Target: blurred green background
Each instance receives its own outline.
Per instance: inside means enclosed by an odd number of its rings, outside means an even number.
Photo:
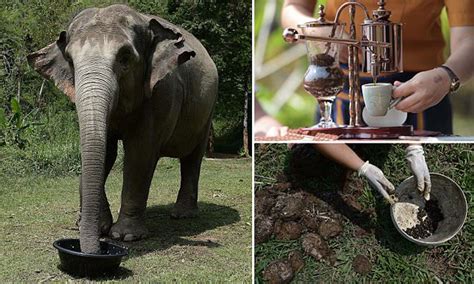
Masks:
[[[316,100],[302,89],[302,79],[307,66],[305,48],[303,44],[293,45],[284,42],[281,35],[283,30],[280,25],[280,14],[283,0],[256,0],[254,9],[255,17],[255,61],[256,93],[257,98],[266,112],[276,118],[279,122],[292,128],[313,125],[314,121],[314,115],[317,105]],[[460,89],[457,94],[453,95],[451,101],[453,106],[454,120],[454,134],[469,136],[474,135],[474,89],[474,80],[471,80]],[[442,10],[441,19],[444,38],[449,42],[449,26],[446,11]],[[449,44],[446,44],[445,55],[449,55]],[[317,4],[326,4],[326,0],[318,0]]]

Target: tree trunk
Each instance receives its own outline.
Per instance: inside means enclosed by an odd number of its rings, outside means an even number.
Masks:
[[[211,120],[211,124],[210,127],[208,140],[206,152],[206,157],[210,158],[211,157],[213,156],[214,152],[214,130],[213,123]]]
[[[248,97],[249,97],[246,92],[245,96],[244,105],[244,109],[243,128],[243,145],[244,155],[245,157],[249,157],[248,129]]]

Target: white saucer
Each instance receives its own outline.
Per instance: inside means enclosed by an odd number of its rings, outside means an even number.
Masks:
[[[406,121],[407,117],[407,113],[398,110],[394,108],[388,110],[386,116],[373,116],[369,114],[365,107],[364,108],[362,114],[363,119],[368,126],[375,127],[386,127],[401,126]]]

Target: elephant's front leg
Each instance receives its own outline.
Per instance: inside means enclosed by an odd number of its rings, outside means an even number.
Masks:
[[[115,162],[117,155],[117,139],[109,137],[107,140],[106,154],[105,167],[105,172],[102,188],[100,200],[100,206],[99,227],[101,231],[101,235],[108,235],[108,234],[113,222],[111,213],[105,190],[105,183],[108,176]],[[82,207],[82,176],[80,176],[80,186],[79,190],[80,194],[80,211],[81,213]],[[79,212],[79,217],[76,223],[77,226],[80,227],[81,214]]]
[[[110,234],[111,238],[127,241],[133,241],[145,237],[148,233],[144,223],[144,217],[150,185],[158,158],[152,147],[145,146],[143,141],[124,141],[124,161],[123,184],[120,213],[117,222],[111,227]]]

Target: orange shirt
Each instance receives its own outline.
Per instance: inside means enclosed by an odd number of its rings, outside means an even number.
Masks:
[[[392,11],[389,19],[393,22],[403,23],[403,65],[405,71],[421,71],[431,69],[441,65],[446,61],[443,57],[443,51],[445,44],[442,34],[441,28],[440,15],[442,10],[446,5],[450,27],[461,26],[474,26],[474,0],[387,0],[385,9]],[[334,20],[337,8],[347,0],[327,0],[326,17],[329,20]],[[360,26],[364,17],[364,13],[361,8],[356,8],[356,13],[355,22],[358,27],[356,30],[357,36],[360,40]],[[377,0],[357,0],[362,4],[366,6],[371,17],[373,10],[378,9]],[[346,23],[346,31],[349,32],[349,16],[348,7],[341,13],[339,23]]]

